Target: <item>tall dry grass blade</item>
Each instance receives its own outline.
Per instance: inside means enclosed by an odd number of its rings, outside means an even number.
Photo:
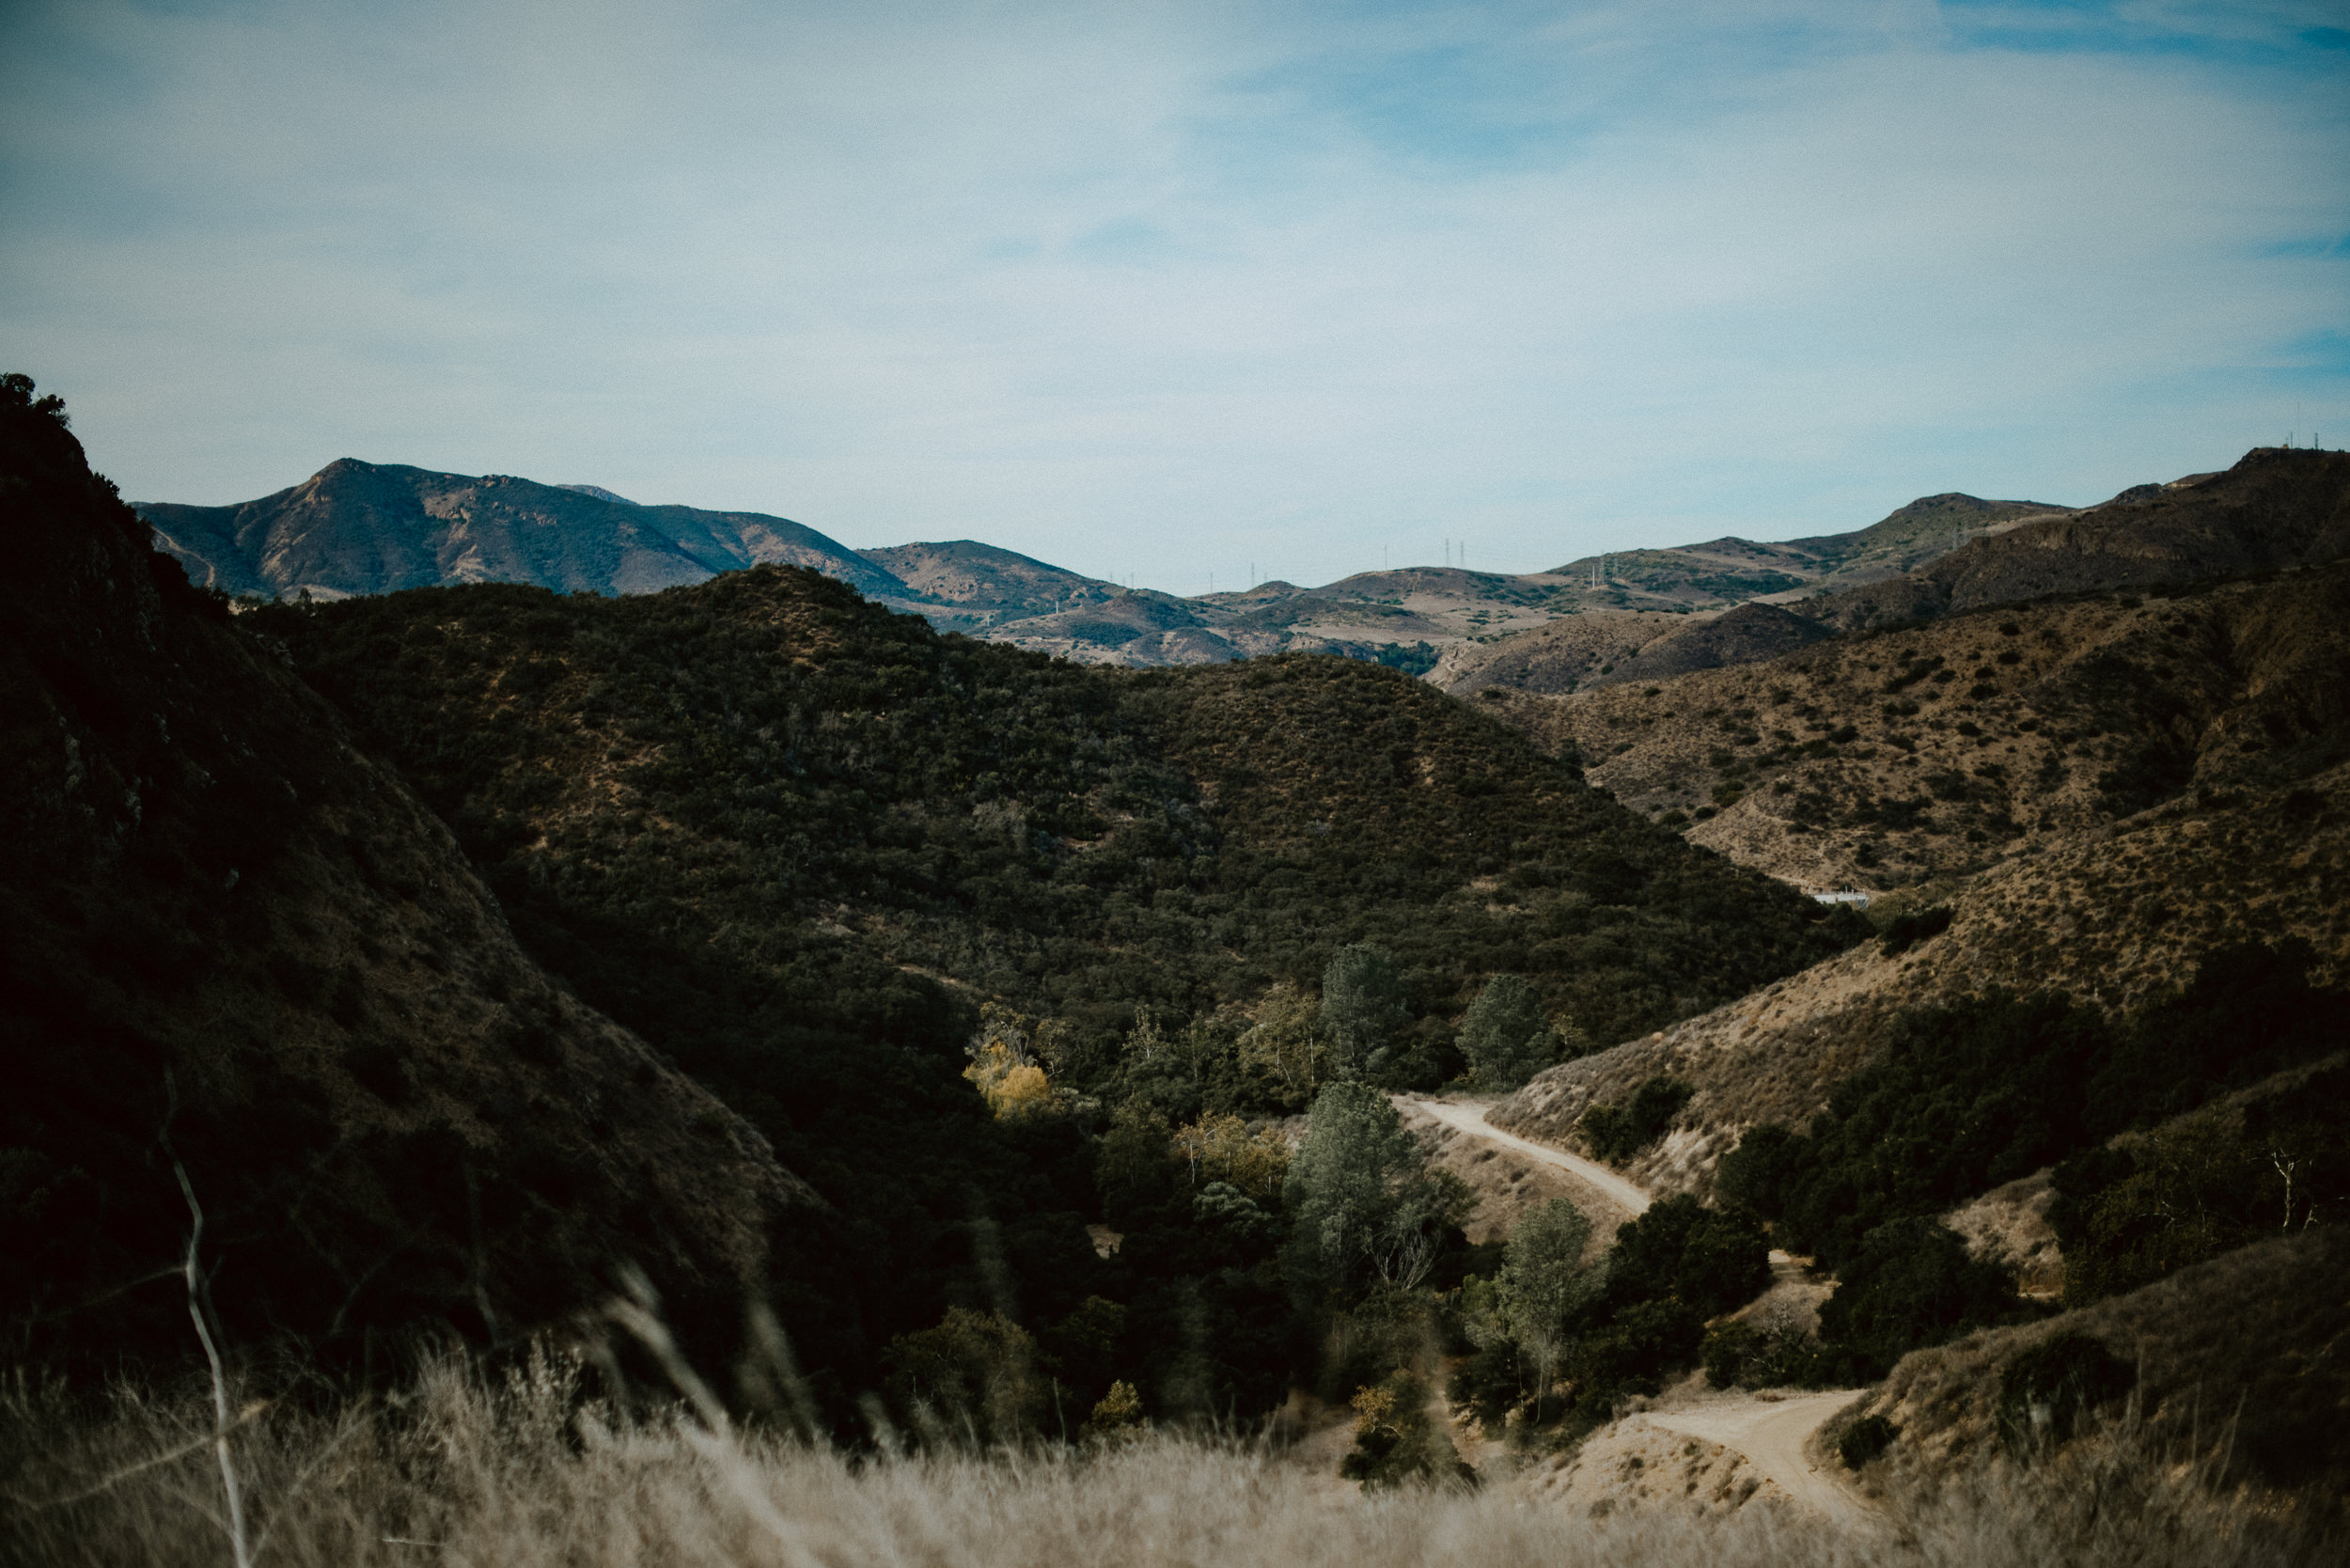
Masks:
[[[227,1507],[227,1524],[236,1568],[251,1568],[252,1557],[247,1542],[241,1488],[229,1444],[232,1426],[226,1372],[202,1304],[199,1250],[204,1223],[204,1215],[184,1166],[175,1155],[172,1166],[191,1215],[191,1229],[184,1267],[189,1310],[210,1367],[214,1406],[213,1444]]]

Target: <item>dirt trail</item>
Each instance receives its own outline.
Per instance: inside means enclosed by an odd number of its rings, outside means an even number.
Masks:
[[[1490,1126],[1485,1119],[1488,1106],[1482,1103],[1413,1098],[1406,1105],[1478,1138],[1507,1148],[1570,1172],[1598,1189],[1635,1216],[1644,1213],[1652,1202],[1647,1193],[1605,1166]]]
[[[1745,1454],[1761,1473],[1778,1485],[1792,1498],[1845,1524],[1867,1519],[1868,1508],[1835,1477],[1815,1467],[1804,1453],[1808,1439],[1822,1425],[1867,1391],[1849,1388],[1769,1402],[1747,1396],[1684,1409],[1648,1412],[1644,1419],[1664,1429],[1714,1442]]]
[[[1636,1419],[1663,1429],[1709,1441],[1743,1454],[1794,1501],[1841,1522],[1856,1523],[1868,1517],[1868,1507],[1834,1475],[1816,1468],[1804,1453],[1808,1439],[1825,1422],[1863,1394],[1864,1390],[1837,1390],[1783,1399],[1765,1399],[1751,1395],[1717,1396],[1680,1409],[1652,1410]],[[1652,1203],[1648,1193],[1605,1166],[1489,1126],[1484,1103],[1398,1096],[1399,1109],[1426,1115],[1460,1132],[1566,1170],[1635,1215],[1644,1213]],[[1814,1290],[1797,1264],[1783,1252],[1772,1253],[1775,1294]]]

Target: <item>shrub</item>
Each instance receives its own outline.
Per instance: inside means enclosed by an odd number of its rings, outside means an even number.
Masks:
[[[1998,1419],[2000,1433],[2018,1450],[2068,1439],[2090,1412],[2125,1398],[2137,1383],[2135,1369],[2114,1356],[2103,1342],[2086,1334],[2071,1332],[2055,1337],[2017,1356],[2002,1374]]]
[[[1430,1389],[1426,1382],[1409,1371],[1398,1371],[1377,1385],[1360,1388],[1350,1403],[1356,1413],[1355,1448],[1341,1460],[1340,1474],[1374,1489],[1393,1487],[1414,1480],[1448,1480],[1475,1483],[1476,1472],[1459,1459],[1447,1436],[1429,1419]]]
[[[1917,943],[1929,939],[1947,930],[1952,921],[1952,911],[1946,906],[1897,917],[1887,926],[1883,938],[1883,951],[1886,957],[1897,956]]]
[[[1843,1464],[1850,1469],[1857,1470],[1885,1452],[1898,1436],[1898,1431],[1887,1418],[1881,1415],[1871,1415],[1856,1421],[1838,1438],[1838,1453]]]
[[[1833,1346],[1846,1373],[1863,1381],[1881,1377],[1907,1352],[1944,1341],[1967,1329],[1996,1324],[2018,1316],[2019,1306],[2013,1276],[1997,1265],[1969,1258],[1960,1237],[1936,1220],[1919,1217],[1894,1221],[1868,1233],[1820,1315],[1822,1336]]]
[[[1595,1105],[1587,1109],[1577,1127],[1599,1158],[1615,1164],[1630,1158],[1660,1137],[1695,1092],[1691,1085],[1659,1075],[1642,1083],[1627,1109]]]
[[[1700,1346],[1700,1359],[1709,1383],[1717,1389],[1729,1389],[1739,1386],[1744,1380],[1747,1367],[1758,1358],[1762,1348],[1762,1336],[1747,1323],[1733,1320],[1717,1324],[1709,1328]]]

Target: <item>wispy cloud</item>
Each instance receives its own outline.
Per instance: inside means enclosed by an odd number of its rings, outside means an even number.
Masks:
[[[2324,7],[1215,5],[1142,8],[901,6],[130,6],[11,8],[1,48],[0,322],[16,364],[66,392],[97,458],[139,496],[225,501],[289,484],[337,455],[601,482],[631,495],[780,510],[858,544],[973,535],[1087,570],[1192,591],[1246,569],[1315,580],[1467,539],[1472,565],[1535,568],[1598,547],[1856,525],[1920,492],[1951,488],[2076,501],[2217,462],[2305,423],[2350,429],[2350,375],[2326,345],[2350,326],[2348,56],[2326,44]]]

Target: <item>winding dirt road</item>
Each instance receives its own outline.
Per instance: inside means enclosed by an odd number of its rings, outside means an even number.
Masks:
[[[1638,1418],[1659,1428],[1712,1442],[1741,1453],[1794,1501],[1844,1524],[1856,1524],[1869,1517],[1867,1506],[1835,1476],[1814,1467],[1804,1452],[1808,1440],[1819,1428],[1863,1393],[1857,1389],[1830,1391],[1774,1401],[1748,1395],[1717,1396],[1681,1409],[1653,1410]],[[1477,1138],[1569,1171],[1637,1216],[1652,1205],[1649,1194],[1605,1166],[1490,1126],[1484,1104],[1413,1098],[1409,1108]],[[1774,1276],[1781,1277],[1795,1265],[1782,1253],[1773,1253]]]
[[[1418,1099],[1411,1101],[1412,1107],[1468,1135],[1566,1170],[1601,1191],[1637,1217],[1651,1206],[1649,1194],[1604,1166],[1546,1145],[1537,1143],[1491,1126],[1486,1120],[1487,1105],[1472,1102]]]
[[[1744,1454],[1764,1477],[1778,1484],[1791,1498],[1845,1524],[1860,1523],[1869,1516],[1867,1508],[1838,1479],[1814,1467],[1805,1455],[1806,1441],[1825,1423],[1866,1392],[1852,1388],[1808,1395],[1772,1403],[1747,1396],[1684,1409],[1646,1412],[1645,1419],[1653,1426],[1713,1442]]]

